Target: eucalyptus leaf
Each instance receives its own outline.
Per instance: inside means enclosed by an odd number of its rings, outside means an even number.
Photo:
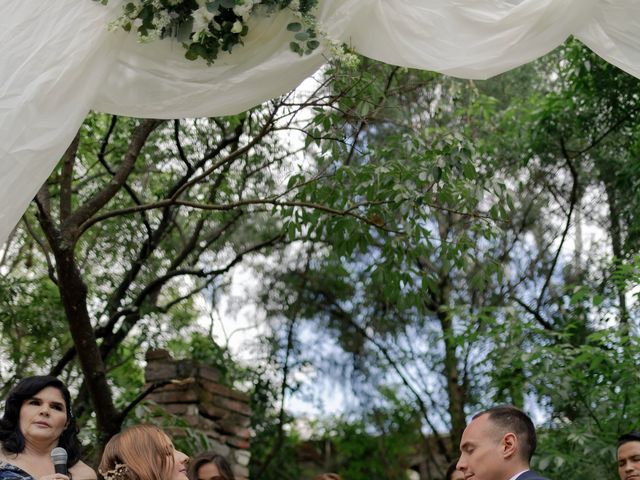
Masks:
[[[185,42],[189,40],[193,30],[193,18],[177,25],[176,34],[177,39],[181,42]]]

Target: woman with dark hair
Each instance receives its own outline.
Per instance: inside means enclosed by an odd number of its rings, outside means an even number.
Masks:
[[[191,463],[189,467],[189,480],[235,480],[235,477],[228,461],[221,455],[210,452],[204,452],[197,456]]]
[[[73,476],[75,480],[93,480],[97,478],[95,472],[80,460],[81,448],[77,435],[78,431],[71,409],[71,399],[68,389],[60,380],[52,376],[34,376],[25,378],[12,388],[5,402],[4,414],[0,422],[0,480],[10,479],[39,480],[68,480]],[[67,453],[68,476],[55,472],[50,452],[56,447],[64,448]]]
[[[99,471],[106,480],[188,480],[187,471],[188,456],[174,448],[172,441],[160,428],[152,425],[137,425],[128,428],[113,436],[106,445],[100,464]]]

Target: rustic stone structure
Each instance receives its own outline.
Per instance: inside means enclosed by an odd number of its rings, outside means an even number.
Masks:
[[[170,414],[178,416],[192,429],[202,433],[206,438],[210,450],[224,456],[231,464],[238,480],[248,480],[248,466],[250,458],[250,417],[251,413],[248,396],[219,384],[220,375],[217,370],[200,362],[189,360],[174,360],[166,350],[152,350],[147,353],[147,366],[145,372],[146,386],[163,385],[151,393],[148,398]],[[170,434],[178,436],[185,435],[184,430],[175,426]],[[187,452],[191,454],[196,454],[201,452]]]

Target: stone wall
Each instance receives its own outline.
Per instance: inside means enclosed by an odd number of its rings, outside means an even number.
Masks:
[[[145,372],[147,386],[169,382],[150,394],[148,398],[170,414],[177,415],[192,428],[206,436],[210,450],[224,456],[231,464],[238,480],[248,480],[248,466],[250,458],[250,417],[251,413],[248,395],[227,388],[219,383],[220,374],[217,370],[200,362],[189,360],[174,360],[165,350],[155,350],[147,352],[147,366]],[[185,431],[177,427],[170,432],[172,436],[183,436]],[[201,452],[188,452],[194,455]]]

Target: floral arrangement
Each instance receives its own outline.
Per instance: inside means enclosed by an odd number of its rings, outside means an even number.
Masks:
[[[291,50],[301,55],[308,54],[320,46],[313,10],[319,0],[128,0],[123,3],[123,13],[108,26],[113,30],[119,29],[136,32],[140,41],[145,42],[167,37],[174,37],[181,42],[186,50],[185,57],[190,60],[203,59],[209,64],[214,63],[220,51],[231,52],[234,47],[243,44],[243,39],[249,31],[248,19],[253,16],[267,16],[285,9],[293,11],[298,20],[288,24],[286,28],[292,34]],[[108,0],[95,0],[107,5]]]
[[[105,480],[127,480],[130,476],[128,467],[124,464],[116,463],[114,469],[106,471],[99,469],[99,472]]]

